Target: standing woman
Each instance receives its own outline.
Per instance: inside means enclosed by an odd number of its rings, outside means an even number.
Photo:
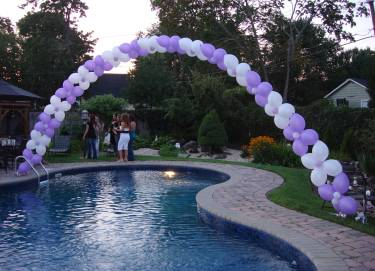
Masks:
[[[128,160],[130,161],[134,161],[134,155],[133,148],[133,144],[136,138],[136,122],[133,114],[131,114],[129,115],[130,125],[130,138],[128,150]]]
[[[117,131],[120,133],[120,136],[118,144],[119,160],[117,161],[128,161],[128,144],[130,140],[130,127],[129,116],[125,113],[121,115],[121,120],[120,125]]]
[[[113,147],[115,157],[117,158],[117,145],[118,141],[117,134],[118,125],[117,116],[116,114],[113,114],[112,121],[109,129],[110,137],[110,142]]]
[[[88,145],[88,158],[95,159],[97,159],[96,144],[97,131],[97,127],[94,114],[93,116],[91,114],[89,122],[86,124],[86,128],[82,139],[83,139],[84,142],[87,137]]]

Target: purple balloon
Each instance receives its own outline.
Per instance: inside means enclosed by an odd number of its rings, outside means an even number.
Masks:
[[[72,93],[74,96],[79,97],[83,95],[84,91],[78,86],[77,86],[73,89]]]
[[[150,53],[148,51],[142,48],[139,48],[138,52],[139,54],[139,56],[143,57],[148,55]]]
[[[39,116],[39,119],[44,123],[48,123],[51,119],[51,117],[47,114],[43,112],[43,114],[42,112]]]
[[[301,140],[298,139],[293,142],[292,148],[295,154],[299,155],[297,156],[302,156],[307,153],[308,149],[308,146],[304,145]]]
[[[22,154],[25,158],[29,160],[33,157],[33,153],[32,151],[28,149],[24,149],[22,153]]]
[[[212,60],[213,60],[215,64],[217,64],[221,62],[223,62],[225,54],[226,54],[226,51],[224,49],[220,48],[219,48],[215,50],[213,54]]]
[[[206,43],[205,43],[201,45],[201,50],[204,56],[205,56],[209,59],[213,56],[215,49],[215,48],[212,44]]]
[[[38,154],[34,154],[31,159],[31,162],[33,165],[40,164],[42,160],[42,156]]]
[[[332,185],[335,191],[342,193],[340,194],[344,194],[348,191],[350,184],[348,176],[344,173],[343,172],[341,173],[335,177],[333,182]]]
[[[96,66],[99,66],[103,68],[104,64],[104,59],[99,55],[94,58],[94,62]]]
[[[289,126],[283,130],[284,137],[290,141],[294,141],[293,132],[294,134],[294,132]]]
[[[68,98],[66,99],[68,103],[72,105],[73,104],[76,102],[76,97],[74,96],[68,96],[70,97],[66,97]]]
[[[122,53],[127,54],[131,51],[131,47],[129,43],[124,43],[120,45],[119,48]]]
[[[223,60],[222,60],[218,62],[217,65],[218,68],[223,71],[226,71],[227,67],[225,65]]]
[[[258,73],[257,73],[253,71],[248,71],[245,76],[246,76],[247,84],[252,87],[257,87],[261,82],[261,78]]]
[[[183,51],[180,47],[179,45],[179,41],[181,38],[179,36],[175,35],[171,37],[169,41],[170,46],[172,46],[175,50],[176,51],[180,53],[180,54],[184,52]]]
[[[56,90],[55,95],[60,98],[62,98],[60,99],[66,98],[67,94],[65,89],[64,88],[60,88]]]
[[[305,126],[305,121],[303,117],[297,113],[294,113],[290,119],[289,125],[294,132],[302,132],[304,130]]]
[[[343,214],[350,215],[355,214],[357,209],[357,203],[352,197],[346,196],[344,196],[339,199],[338,207],[341,213],[342,212]]]
[[[328,184],[324,184],[318,187],[318,192],[321,198],[326,201],[331,201],[333,198],[333,193],[335,192],[332,186],[333,185]]]
[[[104,69],[100,66],[95,66],[94,71],[95,75],[99,77],[103,75],[104,71]]]
[[[259,106],[264,107],[267,103],[268,102],[267,97],[266,97],[262,95],[257,94],[256,96],[255,94],[255,101]]]
[[[20,164],[18,168],[18,172],[22,174],[27,173],[30,169],[30,167],[28,163],[24,162]]]
[[[176,49],[171,45],[170,44],[167,48],[167,52],[170,53],[175,53],[176,51]]]
[[[165,35],[163,35],[157,38],[157,42],[158,42],[160,46],[167,48],[169,45],[170,38],[167,36]]]
[[[130,44],[131,50],[133,50],[137,51],[141,48],[138,43],[138,40],[137,39],[133,40]]]
[[[104,62],[103,68],[105,71],[109,71],[113,68],[112,64],[108,62]]]
[[[254,92],[254,88],[251,86],[247,85],[246,88],[247,92],[252,95],[256,94]]]
[[[268,96],[268,95],[273,89],[272,85],[270,83],[266,82],[262,82],[255,88],[257,88],[257,92],[256,93],[265,97]]]
[[[319,140],[319,136],[317,132],[315,130],[311,129],[307,129],[303,131],[302,130],[301,137],[302,142],[306,145],[313,145]]]
[[[128,53],[128,54],[130,58],[135,59],[139,56],[138,52],[135,50],[133,50]]]
[[[63,83],[63,88],[68,92],[72,91],[72,90],[74,86],[69,80],[65,80]]]
[[[54,133],[54,129],[52,128],[47,128],[44,132],[44,134],[51,138],[53,137]]]
[[[95,67],[95,62],[92,60],[87,60],[84,65],[84,67],[88,69],[89,71],[93,71]]]
[[[36,131],[43,132],[45,128],[44,125],[45,124],[41,121],[40,121],[36,123],[35,122],[34,128]]]
[[[61,123],[61,122],[55,119],[51,119],[51,121],[49,123],[49,128],[55,129],[60,127]]]

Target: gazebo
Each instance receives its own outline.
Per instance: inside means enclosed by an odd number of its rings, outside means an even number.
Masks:
[[[22,141],[23,138],[27,137],[29,130],[29,113],[33,106],[36,100],[41,100],[41,97],[25,90],[17,87],[3,80],[0,80],[0,137],[10,137]]]

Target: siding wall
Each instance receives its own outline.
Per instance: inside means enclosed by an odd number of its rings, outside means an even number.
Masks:
[[[332,100],[334,105],[336,105],[336,99],[346,99],[349,103],[349,107],[361,107],[361,100],[370,100],[370,96],[367,91],[367,90],[357,84],[356,84],[352,82],[348,82],[345,86],[341,87],[341,89],[334,93],[326,99]]]
[[[361,107],[361,100],[370,100],[370,97],[366,89],[352,82],[349,82],[345,85],[339,90],[328,97],[326,98],[333,101],[334,105],[336,105],[336,99],[343,99],[345,98],[349,103],[349,107]]]

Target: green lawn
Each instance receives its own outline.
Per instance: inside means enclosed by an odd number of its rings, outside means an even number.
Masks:
[[[354,220],[353,217],[345,218],[336,217],[330,203],[327,203],[325,209],[321,209],[322,201],[311,189],[309,177],[309,171],[304,169],[289,168],[277,166],[265,165],[243,162],[235,162],[223,161],[212,159],[173,158],[146,156],[137,156],[136,159],[143,161],[155,160],[178,161],[196,161],[214,163],[221,163],[239,165],[253,167],[268,170],[278,174],[285,179],[283,185],[269,192],[267,196],[272,201],[287,208],[291,209],[340,224],[344,225],[365,233],[375,236],[375,218],[369,218],[368,223],[364,225]],[[47,155],[46,158],[47,162],[52,163],[69,163],[88,161],[94,161],[80,158],[81,154],[76,153],[65,155]],[[104,154],[97,160],[102,161],[115,161],[113,157]]]

